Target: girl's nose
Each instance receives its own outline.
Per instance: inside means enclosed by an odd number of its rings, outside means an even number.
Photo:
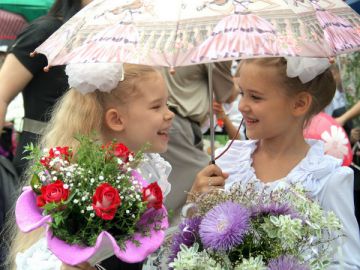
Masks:
[[[164,119],[167,120],[172,120],[174,117],[175,116],[174,112],[172,112],[168,107],[167,110],[164,116]]]
[[[247,107],[248,109],[248,104],[247,106],[245,99],[242,97],[241,97],[238,105],[238,109],[240,112],[245,111],[246,111]]]

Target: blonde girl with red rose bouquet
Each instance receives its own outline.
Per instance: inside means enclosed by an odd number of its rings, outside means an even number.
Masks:
[[[100,64],[72,64],[67,66],[66,70],[71,88],[58,103],[53,113],[52,118],[41,140],[40,147],[51,150],[40,158],[41,165],[53,168],[59,168],[65,180],[69,171],[63,171],[63,167],[70,169],[72,157],[76,156],[78,160],[92,161],[91,155],[99,154],[102,161],[88,166],[104,166],[104,172],[108,163],[115,161],[122,170],[122,177],[132,179],[139,175],[150,184],[139,190],[136,185],[127,187],[129,192],[139,191],[146,207],[156,209],[161,208],[163,197],[170,192],[170,184],[166,181],[172,167],[157,154],[167,151],[168,133],[174,115],[167,107],[168,94],[165,84],[161,75],[156,69],[143,65],[99,63]],[[47,243],[44,237],[45,230],[41,227],[30,232],[24,233],[18,230],[11,246],[9,259],[10,269],[26,270],[37,269],[59,269],[63,270],[80,269],[97,269],[86,261],[75,265],[68,265],[60,261],[47,247]],[[92,215],[101,220],[110,220],[114,215],[116,210],[122,203],[124,196],[120,195],[109,183],[105,181],[98,185],[95,193],[92,198]],[[57,180],[51,183],[52,186],[42,186],[35,201],[39,207],[73,199],[72,194],[68,192],[69,186]],[[95,266],[101,269],[141,269],[141,262],[134,264],[115,259],[108,262],[104,261]],[[78,175],[72,179],[83,179],[87,171],[74,170],[70,172]],[[139,158],[145,145],[148,145],[144,155],[145,159]],[[89,176],[86,180],[91,182],[95,180]],[[134,176],[132,167],[137,166]]]

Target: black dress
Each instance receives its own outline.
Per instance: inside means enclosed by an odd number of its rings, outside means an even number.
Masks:
[[[64,66],[55,66],[51,68],[49,72],[44,72],[43,68],[47,65],[47,60],[45,56],[40,54],[35,57],[30,57],[30,53],[41,44],[54,32],[62,25],[62,21],[54,17],[48,16],[43,16],[34,21],[20,33],[10,51],[33,76],[31,80],[22,91],[24,103],[25,118],[44,122],[48,122],[52,108],[56,101],[65,93],[68,88],[67,77],[64,70]],[[24,146],[31,142],[36,144],[39,135],[29,132],[24,131],[20,135],[16,153],[13,163],[20,176],[26,166],[26,161],[23,159],[24,155]]]

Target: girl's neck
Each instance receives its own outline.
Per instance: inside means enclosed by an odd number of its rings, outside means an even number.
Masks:
[[[265,139],[259,140],[258,145],[257,151],[260,151],[269,155],[273,157],[285,157],[288,155],[301,154],[306,153],[309,148],[309,146],[306,142],[302,134],[297,135],[281,137],[270,139]]]
[[[305,157],[309,149],[309,146],[301,134],[289,134],[281,138],[265,139],[258,141],[258,146],[256,150],[252,155],[253,163],[252,165],[255,170],[257,178],[264,182],[272,182],[284,178],[290,173],[292,169],[298,165],[301,160]]]

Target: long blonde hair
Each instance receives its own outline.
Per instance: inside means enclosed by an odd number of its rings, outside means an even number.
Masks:
[[[124,77],[124,81],[119,82],[118,86],[109,93],[97,91],[85,95],[74,89],[70,89],[59,101],[55,106],[51,118],[43,135],[39,143],[41,148],[49,148],[57,146],[68,146],[76,150],[78,142],[73,136],[78,134],[85,135],[89,135],[95,133],[99,135],[99,140],[104,132],[104,115],[108,107],[113,104],[126,104],[129,98],[133,97],[138,94],[138,82],[143,79],[152,75],[156,70],[148,66],[139,65],[125,64],[124,66],[125,72]],[[17,252],[22,252],[30,247],[44,235],[44,229],[41,228],[28,233],[22,233],[14,225],[13,219],[10,226],[12,231],[9,239],[13,239],[7,259],[7,265],[11,265],[9,269],[16,269],[15,259]],[[32,172],[28,169],[27,174],[29,180]]]

